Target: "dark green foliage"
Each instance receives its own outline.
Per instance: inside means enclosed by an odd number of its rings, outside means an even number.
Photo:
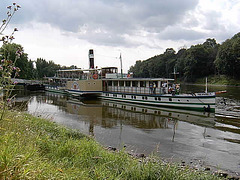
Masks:
[[[20,68],[20,72],[19,72],[17,77],[15,78],[26,79],[41,79],[44,77],[52,77],[55,75],[57,70],[62,69],[75,69],[78,67],[73,65],[69,67],[63,66],[62,67],[58,64],[56,64],[52,61],[46,61],[45,59],[39,58],[35,61],[33,61],[28,59],[28,54],[22,52],[20,56],[17,60],[15,64],[16,67]],[[23,48],[21,45],[13,43],[5,43],[0,49],[0,56],[1,60],[6,59],[11,60],[13,63],[16,57],[16,52],[21,48],[23,52]],[[36,68],[34,68],[34,63],[36,63]]]
[[[223,74],[237,79],[238,78],[240,77],[240,33],[238,33],[230,39],[226,40],[220,47],[215,61],[215,64],[219,74]]]
[[[205,77],[210,75],[214,75],[216,73],[215,68],[214,62],[220,45],[216,43],[216,39],[207,39],[204,43],[192,46],[188,49],[180,49],[177,53],[171,48],[166,49],[166,51],[162,54],[155,56],[144,61],[137,61],[135,65],[131,67],[129,71],[133,73],[135,77],[158,77],[173,78],[174,69],[179,73],[179,77],[184,80],[189,81],[193,81],[198,78]]]
[[[56,71],[60,69],[60,65],[56,64],[52,61],[46,61],[45,59],[39,58],[36,61],[36,66],[37,76],[40,80],[41,79],[44,77],[53,77],[55,75]]]
[[[175,65],[176,60],[176,56],[175,52],[172,48],[168,48],[164,53],[165,54],[158,55],[148,59],[149,60],[143,61],[137,61],[135,65],[130,67],[130,68],[129,72],[133,72],[134,73],[134,77],[140,77],[145,78],[152,77],[150,78],[165,77],[170,77],[172,72]]]
[[[34,72],[33,66],[33,62],[28,60],[28,54],[27,54],[23,52],[17,60],[15,64],[15,66],[20,68],[19,76],[16,78],[28,79],[32,79],[36,77],[33,77],[33,70]],[[4,44],[0,49],[1,55],[1,59],[6,59],[10,60],[14,62],[16,57],[16,53],[18,50],[19,49],[23,49],[23,47],[21,45],[13,43],[14,44],[7,43],[9,44]]]

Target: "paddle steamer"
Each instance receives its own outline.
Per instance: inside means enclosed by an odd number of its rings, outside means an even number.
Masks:
[[[215,92],[208,92],[185,94],[181,93],[180,85],[174,83],[174,79],[166,78],[133,78],[132,75],[127,75],[122,73],[118,73],[118,68],[116,67],[94,68],[94,63],[93,50],[89,50],[89,69],[82,69],[60,70],[58,72],[58,77],[66,77],[71,80],[66,81],[66,85],[64,91],[73,96],[82,97],[95,97],[115,101],[157,106],[173,108],[188,109],[204,111],[215,111]]]

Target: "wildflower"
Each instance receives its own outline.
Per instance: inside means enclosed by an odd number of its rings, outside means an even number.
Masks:
[[[15,39],[12,35],[9,39],[11,40]]]
[[[5,38],[4,35],[0,41],[5,41]]]

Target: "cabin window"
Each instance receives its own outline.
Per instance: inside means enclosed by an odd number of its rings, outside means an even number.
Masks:
[[[119,81],[119,86],[124,86],[124,81]]]
[[[108,81],[108,86],[112,86],[112,81]]]
[[[114,86],[118,86],[118,81],[114,81]]]
[[[126,87],[130,87],[130,81],[129,81],[124,82],[126,83]]]
[[[157,97],[155,97],[155,100],[157,100]]]
[[[169,98],[169,101],[172,101],[172,98]]]
[[[138,81],[132,81],[132,87],[138,87]]]
[[[140,87],[146,87],[146,81],[140,81]]]
[[[161,101],[161,99],[162,98],[158,97],[158,100]]]
[[[144,96],[142,96],[142,99],[144,99]]]
[[[146,101],[148,99],[146,95],[145,98]]]

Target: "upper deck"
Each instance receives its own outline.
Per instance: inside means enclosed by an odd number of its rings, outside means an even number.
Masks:
[[[91,84],[95,82],[94,81],[98,80],[98,84],[101,82],[101,88],[103,92],[116,92],[123,93],[146,94],[165,94],[169,92],[169,88],[172,86],[174,79],[166,78],[134,78],[129,74],[124,74],[118,73],[118,69],[115,67],[104,67],[106,68],[86,69],[72,69],[58,70],[54,80],[60,80],[63,86],[64,83],[68,90],[70,87],[73,88],[72,85],[74,81],[78,81],[81,86],[85,83]],[[88,86],[84,85],[86,91]],[[91,86],[91,89],[89,84],[89,89],[93,90]],[[98,85],[97,89],[100,89]]]
[[[117,92],[122,93],[141,94],[164,94],[169,92],[170,85],[174,80],[175,79],[163,78],[109,78],[111,79],[104,78],[106,79],[102,79],[103,83],[103,91],[106,92]]]

